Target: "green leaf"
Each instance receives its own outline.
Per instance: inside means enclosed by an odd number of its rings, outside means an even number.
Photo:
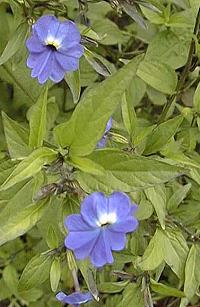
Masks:
[[[170,211],[176,210],[179,205],[184,199],[187,195],[191,188],[191,183],[189,183],[183,186],[179,186],[181,187],[177,189],[176,190],[172,196],[170,198],[167,203],[167,209]]]
[[[165,229],[165,225],[166,209],[166,193],[165,188],[166,187],[157,185],[157,186],[145,190],[145,193],[147,197],[151,202],[155,210],[162,228]]]
[[[191,8],[180,12],[176,12],[170,16],[169,20],[167,24],[169,25],[167,26],[178,28],[184,28],[185,31],[188,28],[193,28],[194,26],[195,20],[195,16]]]
[[[123,298],[119,304],[115,307],[122,307],[126,306],[133,307],[144,307],[144,300],[142,292],[140,287],[136,284],[129,284],[125,289],[123,293]]]
[[[144,60],[140,63],[137,71],[137,75],[144,81],[149,85],[156,89],[157,90],[166,94],[173,94],[176,88],[177,80],[177,76],[175,72],[171,67],[166,64],[161,63],[157,62]]]
[[[153,11],[148,8],[141,6],[142,11],[145,17],[152,23],[160,25],[165,24],[165,19],[163,15],[164,14],[158,13],[160,12]]]
[[[153,61],[158,61],[165,64],[166,63],[174,69],[176,69],[182,66],[186,63],[188,54],[188,49],[190,44],[190,40],[177,35],[168,29],[157,33],[153,39],[150,43],[147,49],[147,52],[145,58],[148,62]]]
[[[121,2],[123,3],[120,3],[124,11],[137,23],[138,23],[138,25],[144,29],[147,29],[147,26],[145,21],[143,17],[140,13],[137,8],[133,3],[131,4],[130,4],[126,2]]]
[[[104,65],[105,61],[101,59],[101,57],[97,54],[95,54],[86,48],[85,49],[84,55],[89,64],[93,67],[96,72],[105,77],[107,77],[111,75],[110,69],[105,64]]]
[[[14,266],[10,265],[7,265],[3,271],[3,278],[7,286],[11,292],[15,295],[19,294],[18,293],[17,289],[18,285],[18,277],[17,272]]]
[[[68,72],[65,76],[65,80],[69,87],[71,91],[73,98],[74,103],[76,104],[79,100],[81,92],[80,76],[80,72],[81,71],[77,70],[73,72]]]
[[[163,231],[164,237],[164,242],[163,240],[164,247],[163,252],[164,250],[164,257],[165,261],[171,268],[178,277],[183,281],[185,264],[187,257],[188,251],[188,247],[186,241],[181,232],[171,229],[167,229],[164,233]]]
[[[146,91],[146,83],[138,77],[136,75],[131,81],[129,86],[126,91],[126,98],[128,102],[129,105],[133,105],[134,107],[138,105],[144,96]]]
[[[0,57],[0,65],[1,65],[8,61],[24,44],[28,28],[28,24],[26,22],[22,22],[18,27],[11,38],[8,42],[1,56]]]
[[[46,238],[47,243],[50,249],[52,249],[57,248],[59,243],[59,239],[55,230],[53,226],[51,224],[48,229],[47,235]]]
[[[73,156],[70,161],[73,165],[74,166],[79,169],[86,173],[92,174],[95,175],[102,175],[104,171],[104,168],[99,165],[93,161],[89,159],[83,157],[79,157]]]
[[[16,167],[16,166],[18,163],[19,162],[9,160],[5,160],[0,163],[0,184],[2,184],[8,177],[13,171]]]
[[[8,148],[10,156],[13,159],[21,159],[25,157],[30,153],[30,149],[28,147],[28,130],[17,122],[10,118],[3,111],[2,113],[3,123],[4,127],[4,131]]]
[[[12,293],[7,286],[4,280],[3,279],[2,277],[0,280],[0,300],[2,301],[11,297],[12,295]]]
[[[122,152],[115,150],[96,150],[89,158],[100,166],[104,168],[105,173],[101,175],[90,175],[85,173],[77,172],[76,177],[80,184],[83,189],[88,192],[97,191],[99,190],[108,193],[118,190],[122,190],[125,192],[135,191],[141,189],[153,186],[161,183],[166,182],[178,176],[180,170],[175,166],[170,165],[160,161],[150,158],[141,157],[133,155],[126,154]]]
[[[154,89],[150,86],[148,86],[147,89],[147,93],[148,97],[150,100],[154,105],[164,105],[167,101],[166,94],[164,94]]]
[[[188,247],[186,242],[183,236],[180,232],[176,230],[170,229],[163,230],[157,229],[146,250],[145,251],[143,256],[141,260],[138,260],[138,264],[141,269],[146,271],[150,270],[154,270],[164,261],[166,262],[178,277],[182,280],[184,275],[184,269],[187,256],[188,252]]]
[[[42,90],[39,97],[37,101],[32,107],[30,111],[30,116],[29,121],[30,127],[29,144],[30,148],[34,149],[42,146],[46,134],[47,116],[47,100],[48,88],[46,85]]]
[[[133,104],[130,103],[130,100],[127,100],[125,93],[123,96],[122,103],[122,111],[123,121],[127,131],[128,131],[129,135],[132,136],[133,132],[137,125],[137,119],[136,114],[134,109]]]
[[[127,279],[126,281],[114,282],[105,282],[98,285],[98,290],[102,293],[117,293],[122,292],[127,285],[128,285],[129,281]]]
[[[141,57],[137,57],[116,73],[90,90],[79,103],[72,116],[68,122],[61,124],[55,128],[55,136],[59,145],[70,148],[70,155],[83,156],[88,155],[95,148],[97,143],[101,138],[104,133],[106,125],[110,117],[121,100],[122,96],[136,72],[137,67]]]
[[[140,220],[144,220],[150,218],[154,211],[154,209],[152,205],[149,201],[145,199],[146,200],[141,200],[139,204],[139,206],[135,214],[136,218],[140,221]]]
[[[37,149],[30,154],[30,155],[17,165],[17,166],[9,176],[6,180],[1,187],[1,190],[5,190],[11,187],[15,184],[24,180],[31,177],[40,171],[43,165],[53,162],[56,158],[57,154],[54,150],[44,147]]]
[[[17,292],[19,293],[20,300],[21,299],[27,302],[34,302],[38,301],[41,296],[43,295],[43,291],[41,289],[33,288],[28,290],[22,291]]]
[[[29,289],[40,286],[43,283],[48,279],[52,260],[48,255],[37,255],[31,259],[26,266],[20,278],[18,287],[19,291],[29,290]]]
[[[163,255],[164,251],[163,246],[163,233],[161,230],[157,229],[147,248],[144,253],[143,257],[138,261],[138,265],[142,270],[146,271],[150,270],[154,270],[164,261],[164,257]]]
[[[185,278],[184,291],[188,299],[191,300],[197,291],[200,284],[200,277],[199,273],[200,263],[200,249],[199,245],[195,244],[193,244],[189,252],[186,263],[185,268]]]
[[[194,108],[196,112],[200,112],[200,81],[195,91],[193,102]]]
[[[101,44],[108,45],[119,44],[121,43],[122,44],[126,42],[128,40],[129,36],[125,36],[126,33],[122,32],[119,28],[116,23],[112,22],[110,19],[106,18],[95,20],[92,24],[92,28],[102,39],[100,40]],[[98,14],[98,10],[97,8],[97,12]]]
[[[160,294],[164,296],[171,297],[185,297],[185,293],[177,289],[161,283],[158,283],[152,279],[150,281],[151,285],[151,289],[155,292]]]
[[[22,235],[32,228],[35,224],[39,221],[46,210],[47,206],[47,204],[45,201],[41,201],[41,203],[36,205],[36,204],[31,205],[25,208],[20,210],[19,212],[15,212],[15,214],[10,215],[10,217],[2,223],[1,222],[0,233],[0,245],[1,245]]]
[[[6,207],[2,210],[1,209],[0,221],[0,225],[3,225],[13,214],[13,212],[18,212],[23,209],[32,204],[33,190],[34,184],[34,180],[31,180],[27,182],[27,179],[26,181],[19,184],[14,187],[18,188],[13,190],[14,194],[9,198],[8,199]],[[8,191],[2,192],[0,194],[1,195],[7,193],[11,193],[10,189],[6,190]]]
[[[14,89],[14,97],[15,101],[22,105],[22,102],[31,105],[35,102],[38,97],[41,90],[41,86],[39,84],[34,78],[30,78],[30,72],[28,68],[26,66],[25,61],[21,61],[14,69],[14,66],[9,63],[9,62],[0,66],[0,74],[3,80],[13,85]]]
[[[146,155],[154,153],[162,149],[171,138],[173,136],[174,136],[177,131],[178,127],[179,127],[183,120],[182,114],[161,124],[155,128],[149,137],[147,141],[146,146],[144,153]]]
[[[95,278],[96,280],[96,270],[91,264],[87,258],[86,260],[78,261],[77,265],[80,270],[83,277],[84,277],[84,281],[85,281],[89,290],[92,294],[96,300],[99,300],[98,294],[98,290],[97,288]]]
[[[53,292],[57,292],[55,291],[57,290],[61,275],[61,265],[60,260],[59,258],[55,258],[52,263],[50,271],[50,278],[51,288]]]

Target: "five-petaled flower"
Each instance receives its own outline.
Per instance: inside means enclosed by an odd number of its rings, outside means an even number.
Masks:
[[[33,77],[37,77],[40,84],[44,83],[49,79],[56,83],[61,81],[63,79],[66,72],[77,70],[79,65],[79,58],[82,56],[84,51],[83,47],[80,43],[81,38],[80,33],[74,22],[68,20],[63,22],[61,22],[54,16],[45,15],[38,19],[38,21],[33,25],[31,37],[27,40],[26,45],[30,53],[30,54],[27,60],[27,66],[32,69],[31,76]]]
[[[79,292],[75,292],[69,295],[67,295],[63,292],[59,292],[56,296],[56,298],[60,301],[65,304],[69,304],[75,307],[78,307],[80,303],[81,304],[86,303],[94,299],[90,292],[83,293]]]
[[[103,136],[99,142],[97,144],[97,148],[102,148],[106,146],[107,139],[107,135],[110,130],[112,127],[112,117],[110,117],[109,121],[107,123],[105,131]]]
[[[124,249],[126,242],[126,233],[136,230],[138,223],[137,219],[133,215],[138,206],[134,204],[133,205],[130,199],[125,193],[119,192],[115,192],[107,197],[102,192],[94,192],[83,200],[81,207],[81,214],[73,214],[68,216],[65,221],[65,225],[68,230],[68,234],[65,240],[65,246],[73,251],[77,259],[83,259],[90,257],[92,264],[96,267],[101,267],[107,263],[110,264],[114,261],[112,254],[112,250],[117,251]]]

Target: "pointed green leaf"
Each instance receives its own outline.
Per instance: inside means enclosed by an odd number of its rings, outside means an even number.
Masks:
[[[170,140],[172,136],[174,136],[183,120],[183,117],[180,115],[161,124],[155,128],[149,137],[147,141],[146,147],[144,153],[145,154],[151,154],[156,152],[162,149],[162,147],[166,145],[166,143]]]
[[[136,72],[137,67],[141,57],[136,57],[132,61],[110,77],[91,89],[80,102],[74,112],[71,118],[68,122],[58,125],[55,129],[55,136],[58,144],[64,147],[70,147],[70,155],[84,156],[90,154],[95,147],[97,143],[101,138],[105,130],[106,125],[110,117],[121,100],[122,96]]]
[[[50,268],[52,260],[51,259],[48,255],[38,255],[34,257],[33,257],[26,266],[23,272],[19,281],[19,285],[18,287],[20,291],[27,290],[32,288],[37,287],[47,280],[49,276]]]
[[[166,209],[166,193],[165,188],[166,187],[157,185],[144,191],[147,197],[151,202],[155,210],[162,228],[165,229],[165,225]]]
[[[68,72],[65,76],[65,80],[67,83],[71,91],[73,98],[74,103],[76,104],[79,100],[81,92],[80,76],[80,72],[81,71],[77,70],[73,72]]]
[[[30,154],[30,155],[17,165],[17,166],[9,176],[6,180],[1,187],[1,190],[5,190],[9,188],[15,184],[24,180],[31,177],[40,171],[43,165],[50,163],[54,160],[56,159],[57,154],[54,150],[44,147],[37,149]]]
[[[133,307],[144,307],[144,301],[143,294],[140,287],[136,284],[131,283],[131,284],[128,285],[123,292],[123,297],[121,301],[116,307],[122,307],[126,306]]]
[[[0,57],[0,65],[1,65],[8,61],[12,56],[16,54],[17,51],[21,48],[24,43],[26,36],[28,28],[28,24],[26,22],[22,22],[18,27],[11,38],[8,42],[1,56]]]
[[[167,208],[170,212],[171,211],[175,210],[187,195],[191,188],[191,183],[189,183],[183,186],[179,186],[181,187],[177,189],[176,190],[172,196],[170,198],[167,203]]]
[[[163,251],[164,253],[163,244],[163,234],[161,230],[157,229],[146,250],[145,251],[143,256],[141,260],[139,261],[138,262],[139,267],[143,270],[145,271],[152,270],[156,269],[164,260]]]
[[[200,264],[200,248],[197,244],[193,244],[189,252],[186,263],[185,268],[185,278],[184,291],[188,299],[192,299],[198,289],[198,288],[200,284],[200,276],[199,272]]]
[[[177,289],[164,284],[160,283],[157,282],[152,279],[151,280],[151,289],[155,292],[161,294],[161,295],[171,297],[171,296],[178,297],[185,297],[184,292],[181,291]]]
[[[4,127],[4,131],[8,148],[9,152],[10,155],[12,159],[21,159],[27,156],[30,152],[30,150],[28,146],[28,130],[23,126],[9,117],[8,116],[8,115],[3,112],[2,113],[3,123]]]
[[[50,278],[51,288],[53,292],[57,292],[55,291],[57,290],[61,275],[61,267],[60,260],[59,258],[55,258],[52,263],[50,271]]]
[[[34,149],[42,146],[46,134],[47,116],[47,100],[48,88],[46,85],[42,90],[39,97],[37,101],[32,107],[30,111],[30,117],[29,119],[30,127],[29,144],[30,148]]]
[[[0,245],[1,245],[22,235],[32,228],[40,219],[44,213],[46,209],[47,205],[45,201],[41,201],[41,203],[36,205],[36,204],[31,205],[25,208],[20,210],[19,212],[15,212],[15,214],[9,215],[11,216],[0,225]]]
[[[196,112],[200,112],[200,81],[195,91],[193,102],[194,108]]]
[[[145,60],[140,63],[140,64],[137,71],[137,75],[144,81],[149,85],[161,92],[168,94],[173,94],[176,88],[177,80],[177,76],[175,72],[171,67],[166,64],[150,61]]]
[[[150,187],[160,183],[166,182],[178,176],[181,170],[175,166],[150,158],[140,157],[135,155],[131,155],[115,150],[108,150],[98,150],[92,154],[89,158],[106,171],[101,175],[92,175],[80,172],[77,172],[76,177],[79,183],[84,190],[88,192],[97,191],[103,191],[107,193],[110,193],[117,190],[122,190],[125,192],[136,191],[136,190]]]
[[[167,230],[163,232],[164,236],[163,245],[164,243],[164,257],[165,261],[171,268],[177,276],[181,279],[183,279],[184,275],[185,262],[186,262],[188,251],[189,250],[185,239],[181,232],[171,229],[167,229]]]

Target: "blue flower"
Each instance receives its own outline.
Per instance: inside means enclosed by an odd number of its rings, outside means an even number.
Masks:
[[[33,78],[37,77],[40,84],[45,83],[49,79],[55,82],[59,82],[63,79],[66,72],[77,70],[79,65],[79,59],[84,53],[83,47],[80,43],[81,37],[77,26],[71,21],[60,22],[56,17],[45,15],[38,19],[38,21],[33,25],[31,37],[27,40],[26,45],[30,53],[30,54],[27,60],[27,66],[32,69],[31,75]]]
[[[107,135],[110,130],[112,126],[112,117],[111,117],[108,122],[106,126],[106,128],[103,136],[99,142],[97,144],[97,148],[102,148],[106,146],[107,139]]]
[[[114,261],[112,254],[112,250],[117,251],[124,249],[126,242],[126,233],[134,231],[138,226],[138,221],[133,215],[138,206],[131,203],[130,198],[125,193],[119,192],[115,192],[107,197],[102,192],[94,192],[83,200],[81,207],[81,214],[73,214],[68,216],[65,221],[65,225],[67,228],[69,233],[65,240],[65,246],[73,251],[77,259],[83,259],[90,257],[92,264],[96,267],[101,267],[107,263],[110,264]]]
[[[75,292],[69,295],[67,295],[63,292],[59,292],[56,296],[56,298],[60,301],[65,304],[70,304],[74,306],[74,307],[78,307],[80,303],[81,304],[86,303],[89,301],[93,300],[93,297],[90,292],[83,293],[79,292]]]

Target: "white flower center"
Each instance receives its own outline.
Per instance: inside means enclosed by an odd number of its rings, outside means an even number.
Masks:
[[[56,49],[60,48],[60,44],[61,45],[59,40],[52,36],[48,36],[45,41],[45,44],[50,46],[54,46]]]
[[[117,217],[115,212],[111,212],[113,213],[103,214],[101,215],[97,221],[97,225],[101,227],[102,226],[108,224],[112,224],[116,222],[117,221]]]

